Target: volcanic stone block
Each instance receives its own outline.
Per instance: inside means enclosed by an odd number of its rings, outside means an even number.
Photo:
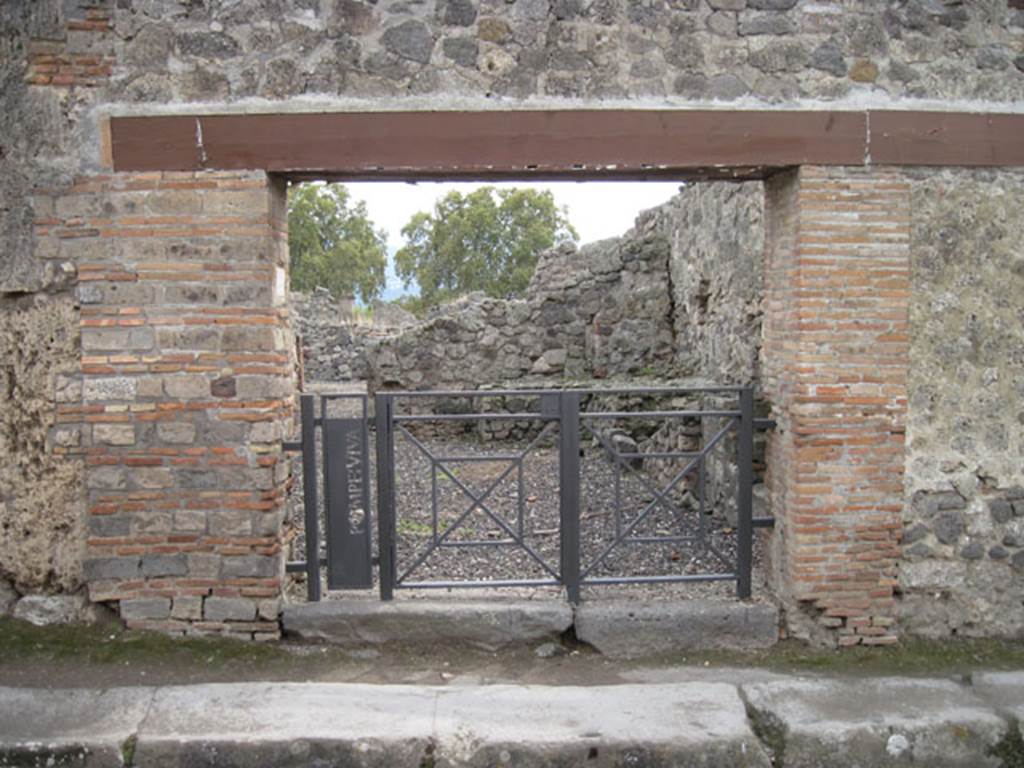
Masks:
[[[1001,764],[989,752],[1007,733],[1007,723],[973,693],[950,681],[879,678],[867,680],[785,680],[741,686],[755,729],[777,741],[787,768],[817,768],[824,765],[847,768],[855,766],[917,764],[948,768],[979,768]]]
[[[144,576],[151,577],[174,576],[184,576],[188,574],[186,555],[180,554],[148,554],[143,556],[142,563],[142,571]]]
[[[205,601],[204,610],[204,618],[208,621],[252,621],[256,618],[257,610],[257,604],[253,600],[242,598],[207,597]]]
[[[323,640],[341,645],[356,646],[408,642],[411,638],[421,642],[459,643],[493,648],[516,643],[529,643],[557,638],[572,625],[572,608],[563,601],[534,601],[497,599],[486,601],[475,600],[439,601],[426,600],[379,602],[352,600],[334,600],[315,603],[291,604],[285,606],[283,620],[284,631],[303,638]]]
[[[721,600],[656,601],[644,603],[636,601],[603,600],[581,603],[575,610],[575,625],[577,638],[592,645],[603,654],[617,658],[636,658],[692,649],[748,649],[769,647],[777,642],[779,630],[778,609],[772,604]]]
[[[126,620],[137,619],[165,619],[170,615],[171,605],[171,599],[162,597],[140,598],[120,601],[120,613],[122,618]]]

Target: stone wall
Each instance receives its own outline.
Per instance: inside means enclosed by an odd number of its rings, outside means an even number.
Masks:
[[[1024,173],[1012,171],[985,173],[952,170],[915,174],[912,189],[913,225],[911,327],[906,504],[904,511],[904,560],[900,570],[901,622],[909,632],[933,636],[952,635],[1021,637],[1024,632],[1024,431],[1024,219]]]
[[[295,292],[290,296],[294,329],[301,349],[304,378],[308,381],[327,382],[365,381],[368,375],[367,346],[384,337],[396,334],[403,329],[418,324],[415,316],[396,305],[375,301],[371,305],[369,318],[357,317],[352,310],[351,300],[337,300],[326,288],[318,288],[307,294]]]
[[[562,246],[542,254],[524,298],[504,301],[473,294],[434,310],[424,321],[399,329],[343,323],[322,296],[296,301],[296,327],[304,339],[307,379],[345,381],[368,377],[372,389],[467,388],[528,380],[535,383],[609,379],[674,379],[689,377],[723,384],[757,382],[763,278],[763,195],[760,183],[721,183],[692,184],[665,204],[640,215],[634,228],[622,236],[580,247]]]
[[[670,249],[665,230],[666,218],[661,208],[640,215],[633,230],[623,236],[577,247],[568,244],[542,254],[523,299],[505,300],[471,295],[436,310],[425,322],[393,337],[383,339],[367,348],[371,389],[469,388],[527,379],[550,381],[619,378],[630,376],[671,376],[674,360],[674,348],[668,263]]]
[[[1,338],[49,339],[34,332],[50,326],[61,351],[81,334],[73,293],[87,258],[64,255],[67,249],[95,247],[104,260],[144,265],[145,249],[132,239],[110,240],[104,225],[84,228],[72,208],[54,211],[46,207],[83,183],[108,183],[103,121],[110,114],[257,109],[398,109],[643,106],[663,108],[718,106],[912,106],[920,98],[932,109],[1001,111],[1024,101],[1024,11],[1017,0],[980,2],[928,1],[693,0],[638,2],[623,0],[452,0],[376,3],[353,0],[246,0],[218,3],[196,0],[14,0],[0,4],[0,265]],[[962,461],[967,469],[953,471],[964,506],[958,511],[966,533],[951,544],[937,541],[932,522],[920,543],[933,549],[922,563],[944,556],[968,577],[990,566],[995,546],[1006,548],[1012,569],[1013,551],[978,528],[987,508],[994,531],[1013,536],[1016,478],[989,455],[1012,456],[1014,432],[1007,424],[1007,451],[984,446],[1001,438],[980,409],[961,414],[951,401],[937,401],[935,436],[921,420],[909,430],[925,439],[909,463],[914,492],[949,493],[941,461]],[[61,422],[71,391],[50,387],[47,365],[31,363],[24,382],[38,417],[16,456],[4,458],[4,514],[22,522],[10,499],[48,499],[47,478],[56,477],[71,500],[81,458],[60,455],[56,439],[74,441],[73,422]],[[26,589],[74,587],[73,545],[75,512],[68,506],[66,524],[21,535],[15,546],[41,554]],[[959,382],[960,372],[941,367],[959,355],[969,381],[988,388],[988,368],[1010,377],[1011,364],[981,365],[963,349],[934,360],[943,381]],[[937,222],[960,214],[915,192],[915,206],[936,211],[914,234],[939,249],[944,228]],[[241,448],[246,462],[273,457],[276,427],[261,427]],[[998,184],[980,172],[948,177],[950,186],[978,184],[982,201],[1001,201]],[[983,447],[982,478],[972,492],[968,476],[978,462],[966,444],[953,448],[950,424]],[[41,238],[38,221],[57,217],[70,229],[97,229],[85,238]],[[782,307],[777,318],[779,354],[811,332],[789,327]],[[993,331],[1009,361],[1017,348],[1005,313]],[[213,615],[249,616],[254,597],[240,602],[212,606]],[[158,594],[136,608],[157,618],[173,608]],[[980,538],[988,548],[983,564],[958,554]],[[788,371],[771,394],[788,408],[792,378]],[[174,236],[189,248],[216,235],[186,230]],[[993,211],[964,198],[978,222],[995,221]],[[52,301],[54,326],[32,319],[44,301]],[[937,471],[921,465],[930,445],[943,454]],[[915,586],[902,575],[905,595],[932,590],[927,579]],[[986,243],[988,230],[965,218],[962,225]],[[79,418],[84,450],[91,446],[91,421]],[[784,483],[777,498],[796,502],[797,485]],[[981,307],[998,306],[1000,293],[978,294]],[[125,372],[91,374],[84,358],[83,377],[118,378]],[[952,268],[933,278],[936,284],[953,281]],[[109,428],[106,440],[126,439],[127,432]],[[50,371],[63,376],[63,350]],[[950,598],[950,618],[966,602]],[[110,445],[112,454],[129,454],[127,446]],[[134,180],[150,185],[161,179],[151,176]],[[919,513],[908,511],[908,533]],[[167,391],[154,404],[178,398]],[[103,477],[96,463],[85,474]],[[944,591],[965,595],[956,583]],[[18,461],[47,471],[24,470]]]
[[[764,193],[762,183],[719,183],[690,184],[666,206],[667,225],[671,248],[670,267],[677,365],[680,370],[723,384],[744,384],[758,381],[760,374],[759,359],[764,281]]]
[[[439,0],[421,3],[375,3],[358,0],[248,0],[227,3],[129,0],[13,0],[0,7],[2,99],[0,134],[5,137],[0,163],[0,209],[5,210],[0,251],[13,255],[1,266],[3,290],[37,290],[55,278],[31,249],[31,187],[99,164],[104,104],[138,105],[149,112],[200,102],[210,105],[308,96],[334,100],[339,105],[399,103],[434,109],[475,100],[480,106],[512,106],[526,100],[599,104],[622,100],[670,107],[715,101],[748,105],[815,101],[839,104],[892,103],[905,98],[1014,105],[1024,99],[1024,9],[1002,0],[979,3],[874,0],[853,4],[831,0],[688,0],[640,3],[624,0]]]
[[[722,183],[698,183],[686,187],[668,205],[670,249],[670,269],[677,370],[715,384],[751,384],[759,388],[764,288],[764,185],[760,183]],[[729,434],[707,460],[706,492],[715,508],[723,511],[731,521],[735,521],[736,441]],[[758,431],[755,435],[755,478],[762,478],[766,434]],[[768,515],[762,484],[755,485],[755,515]],[[735,398],[704,399],[705,407],[735,408]],[[702,425],[701,441],[709,441],[720,426],[709,420]],[[766,415],[767,408],[758,389],[758,415]]]
[[[642,96],[734,100],[745,96],[777,102],[801,97],[834,100],[871,92],[903,97],[1015,100],[1024,94],[1021,82],[1006,76],[1020,65],[1020,17],[1003,2],[867,2],[858,4],[788,0],[681,0],[669,3],[614,0],[441,0],[437,2],[381,4],[356,0],[259,1],[243,3],[120,3],[113,15],[117,58],[99,57],[93,66],[115,65],[111,94],[125,101],[194,101],[256,97],[278,99],[301,93],[340,93],[377,98],[388,95],[473,93],[516,98],[536,96],[606,99]],[[32,75],[52,74],[35,65]]]
[[[0,376],[3,380],[0,408],[0,593],[8,580],[26,597],[20,604],[31,605],[39,593],[74,592],[83,584],[82,562],[86,537],[84,461],[80,454],[81,426],[65,422],[58,409],[81,399],[79,310],[73,291],[76,280],[75,266],[56,249],[36,246],[35,222],[53,212],[39,207],[33,193],[52,184],[66,184],[75,170],[90,164],[99,153],[95,120],[81,120],[93,99],[85,95],[110,73],[108,22],[111,6],[22,2],[0,3]],[[58,616],[65,621],[78,615],[73,609]],[[59,56],[49,51],[56,46],[62,50]]]

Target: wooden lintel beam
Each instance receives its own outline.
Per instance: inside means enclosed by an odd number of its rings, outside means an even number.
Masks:
[[[870,163],[882,165],[955,166],[972,167],[1007,167],[1024,166],[1024,114],[990,114],[887,111],[870,111],[869,115],[869,141]]]
[[[599,110],[552,111],[282,113],[131,117],[112,117],[110,126],[113,166],[116,171],[145,171],[262,169],[303,178],[494,178],[519,177],[593,179],[666,177],[758,178],[774,168],[798,165],[848,165],[879,164],[995,166],[1024,164],[1024,115],[1001,115],[866,111]]]

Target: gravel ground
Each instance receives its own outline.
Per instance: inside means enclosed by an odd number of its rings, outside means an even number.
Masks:
[[[439,581],[548,580],[559,568],[559,479],[556,428],[551,424],[549,437],[531,442],[481,442],[475,434],[435,437],[412,431],[412,436],[397,432],[395,440],[395,470],[397,574],[409,582]],[[657,503],[651,489],[660,487],[641,470],[620,473],[618,495],[620,512],[616,521],[616,480],[613,462],[599,445],[585,437],[581,439],[580,540],[582,569],[595,577],[658,576],[732,572],[735,563],[736,533],[714,509],[699,513],[697,498],[686,490],[671,493],[672,507]],[[736,594],[733,580],[678,584],[600,585],[584,588],[584,598],[627,596],[645,599],[699,597],[728,597]],[[289,504],[290,560],[304,559],[301,459],[296,455]],[[653,509],[626,535],[638,537],[685,537],[691,540],[660,543],[621,543],[610,547],[651,504]],[[764,535],[755,536],[754,595],[766,596],[762,560]],[[531,597],[558,596],[557,587],[505,587],[500,593]],[[299,574],[290,579],[289,592],[293,599],[305,599],[304,577]],[[400,597],[437,597],[437,589],[398,591]],[[354,403],[333,402],[329,415],[349,415]],[[480,589],[443,590],[466,597],[482,597]],[[470,493],[481,499],[488,511],[474,506]],[[374,436],[371,431],[370,457],[374,464]],[[511,542],[513,535],[529,548]],[[322,456],[317,459],[322,474]]]

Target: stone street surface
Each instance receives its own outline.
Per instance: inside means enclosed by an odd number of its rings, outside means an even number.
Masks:
[[[698,681],[591,686],[452,685],[438,686],[292,683],[260,683],[77,690],[0,688],[0,766],[245,766],[249,768],[298,766],[394,768],[401,766],[700,766],[704,768],[855,766],[1008,766],[1021,746],[1020,716],[1024,713],[1024,672],[979,673],[969,680],[890,678],[834,678],[756,675],[752,670],[749,683]]]

